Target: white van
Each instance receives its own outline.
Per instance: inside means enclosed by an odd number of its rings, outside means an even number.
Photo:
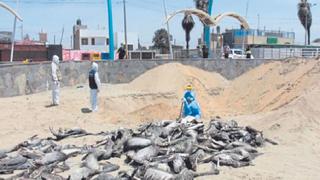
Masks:
[[[229,59],[246,59],[246,55],[242,49],[230,49],[229,52]],[[251,57],[252,60],[254,58],[252,54]]]

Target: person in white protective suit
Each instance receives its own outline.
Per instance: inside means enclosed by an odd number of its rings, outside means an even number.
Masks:
[[[91,70],[89,72],[89,82],[90,92],[91,108],[92,112],[97,112],[98,110],[98,94],[101,88],[101,84],[98,72],[98,64],[94,62],[92,64]]]
[[[56,55],[55,54],[52,58],[51,68],[52,84],[52,105],[54,106],[58,106],[60,102],[59,103],[60,98],[59,100],[60,83],[62,79],[61,76],[61,72],[59,66],[59,57]]]

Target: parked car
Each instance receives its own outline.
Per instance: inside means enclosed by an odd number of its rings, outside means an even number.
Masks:
[[[242,49],[230,49],[229,52],[229,59],[246,59],[246,55]],[[251,59],[254,59],[253,55],[251,55]]]

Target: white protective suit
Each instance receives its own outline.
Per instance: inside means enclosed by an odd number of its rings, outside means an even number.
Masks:
[[[101,84],[98,72],[98,64],[94,62],[93,61],[91,69],[89,73],[94,73],[94,80],[97,87],[97,89],[92,89],[91,87],[90,92],[91,108],[91,109],[93,112],[97,112],[98,110],[98,94],[101,88]]]
[[[59,57],[56,55],[55,54],[52,58],[51,68],[52,84],[52,104],[55,105],[59,105],[59,96],[61,76],[59,65]]]

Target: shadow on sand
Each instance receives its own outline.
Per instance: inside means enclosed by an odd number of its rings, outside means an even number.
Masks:
[[[50,108],[58,106],[59,105],[51,104],[50,105],[46,105],[45,108]]]
[[[81,111],[83,113],[91,113],[92,111],[88,108],[82,108]]]

